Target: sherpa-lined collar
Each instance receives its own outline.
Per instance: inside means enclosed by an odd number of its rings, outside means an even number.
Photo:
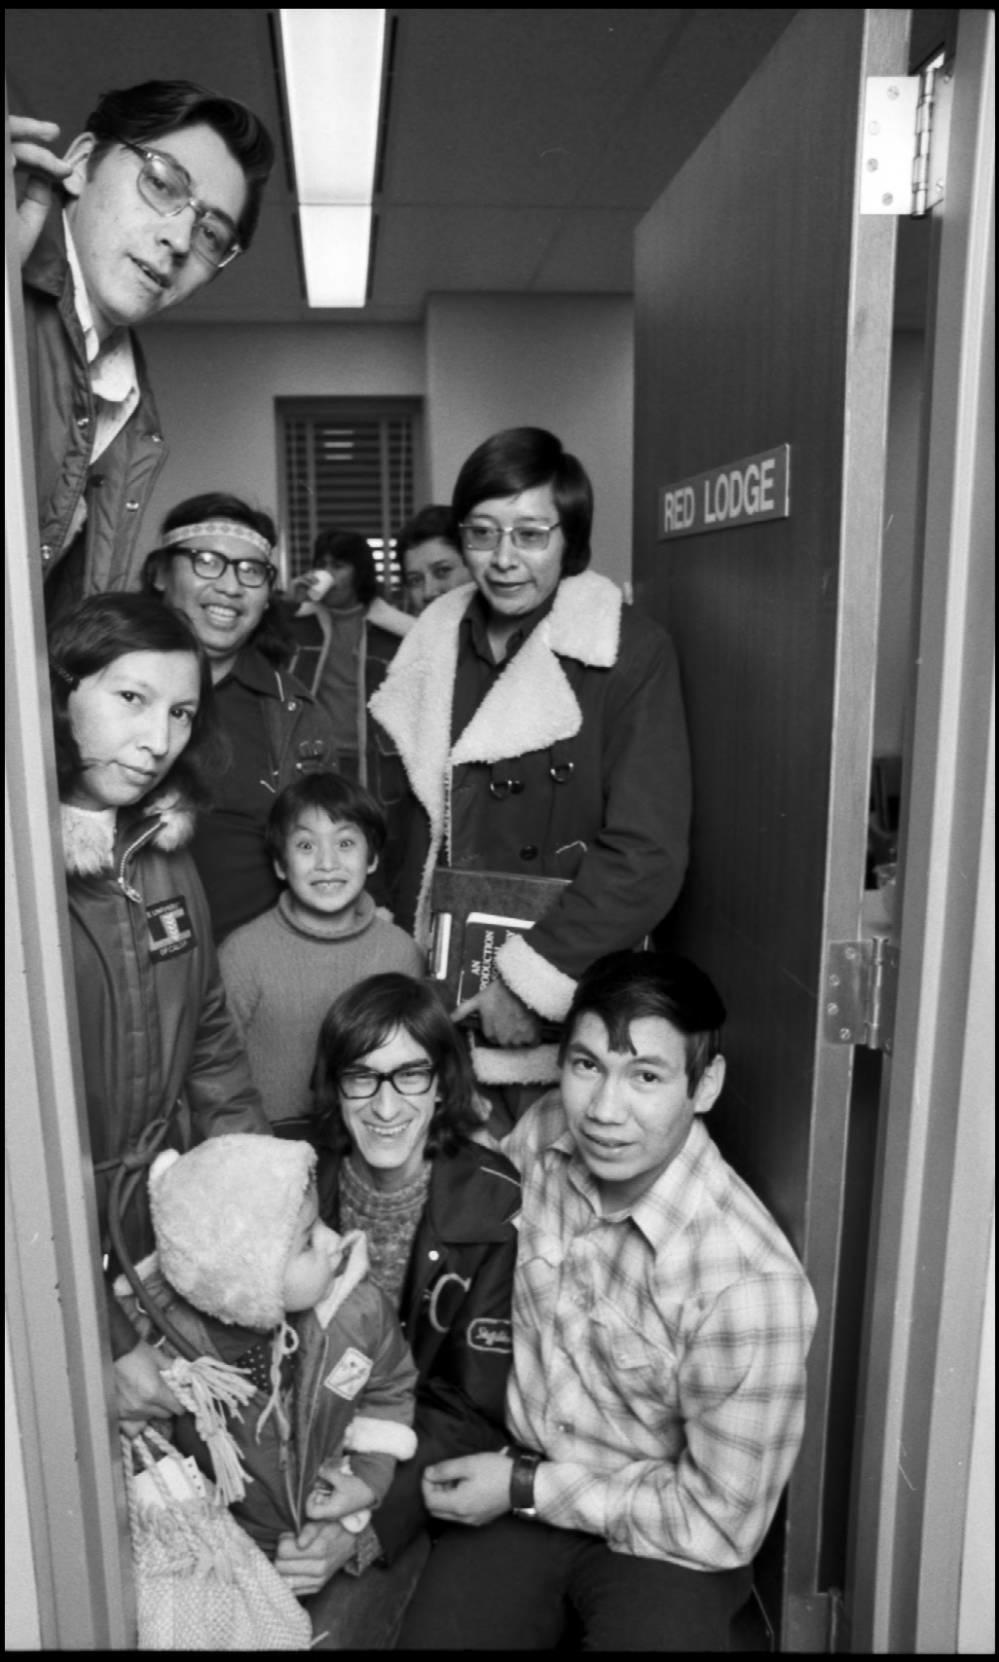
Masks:
[[[553,607],[498,676],[452,750],[450,732],[460,624],[476,590],[467,584],[440,597],[424,612],[398,649],[384,681],[369,702],[369,710],[395,741],[413,790],[429,816],[433,844],[438,847],[444,833],[448,767],[467,762],[491,762],[543,749],[575,735],[582,725],[582,711],[558,658],[572,658],[590,667],[609,668],[616,662],[619,648],[622,594],[615,584],[597,573],[585,572],[561,581]]]
[[[116,859],[122,862],[128,855],[150,841],[163,853],[173,852],[189,843],[194,831],[196,817],[191,805],[173,792],[166,792],[162,797],[150,799],[137,814],[119,812],[116,821],[101,813],[90,812],[64,803],[60,805],[62,842],[67,875],[85,877],[113,871]]]

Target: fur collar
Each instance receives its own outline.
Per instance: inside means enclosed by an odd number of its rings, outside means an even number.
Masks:
[[[150,799],[138,814],[88,811],[65,803],[60,804],[62,842],[67,873],[72,876],[94,876],[114,869],[116,843],[125,849],[149,841],[161,852],[170,853],[186,845],[195,829],[195,814],[190,804],[172,792],[166,792],[162,797]]]
[[[559,659],[572,658],[589,667],[609,668],[617,661],[623,596],[608,578],[588,571],[561,581],[553,607],[499,675],[452,749],[451,740],[452,705],[461,621],[476,590],[467,584],[442,595],[423,613],[394,656],[385,680],[369,702],[369,710],[394,740],[413,791],[430,821],[430,848],[421,881],[414,926],[416,941],[425,946],[429,937],[429,898],[433,872],[448,835],[447,812],[451,768],[458,763],[495,761],[544,749],[579,732],[583,713]]]
[[[396,653],[382,686],[371,698],[368,708],[397,744],[413,790],[428,814],[435,842],[444,833],[446,778],[450,766],[471,761],[491,762],[545,748],[578,732],[583,719],[578,701],[559,661],[563,656],[593,667],[610,668],[618,658],[622,593],[608,578],[588,571],[561,581],[553,607],[499,676],[452,750],[450,731],[460,623],[474,595],[474,585],[464,585],[440,597],[421,616]]]

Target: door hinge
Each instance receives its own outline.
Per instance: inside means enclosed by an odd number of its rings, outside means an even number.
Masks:
[[[876,936],[859,940],[829,943],[823,990],[823,1014],[824,1036],[829,1043],[863,1046],[890,1054],[892,1050],[898,965],[898,946],[887,936]]]
[[[905,215],[922,218],[943,200],[946,176],[953,66],[940,54],[916,76],[868,77],[865,86],[862,120],[860,208],[861,215]]]

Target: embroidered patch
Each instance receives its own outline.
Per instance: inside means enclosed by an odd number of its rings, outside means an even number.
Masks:
[[[367,1382],[372,1370],[373,1361],[351,1346],[344,1353],[333,1369],[323,1382],[326,1389],[347,1400],[353,1400]]]
[[[512,1353],[512,1326],[510,1320],[499,1318],[477,1318],[468,1327],[468,1344],[470,1349],[490,1353],[507,1355]]]
[[[178,896],[147,907],[148,940],[150,955],[154,960],[164,959],[192,951],[195,944],[194,930],[184,897]]]

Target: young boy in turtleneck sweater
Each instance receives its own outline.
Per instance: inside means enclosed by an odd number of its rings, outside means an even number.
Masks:
[[[368,974],[391,970],[421,978],[425,971],[424,957],[412,939],[377,908],[365,885],[377,866],[386,835],[385,814],[366,790],[338,773],[308,773],[277,796],[268,822],[267,847],[279,878],[287,885],[275,907],[227,937],[218,953],[228,999],[244,1038],[252,1073],[276,1135],[309,1137],[312,1112],[311,1078],[318,1032],[327,1009],[339,994]]]

